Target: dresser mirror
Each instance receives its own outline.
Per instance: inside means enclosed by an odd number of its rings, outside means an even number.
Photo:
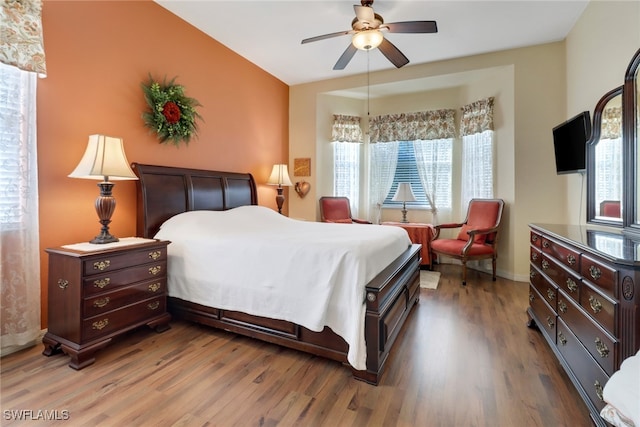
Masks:
[[[623,197],[624,193],[623,178],[623,149],[622,126],[622,85],[604,95],[594,109],[592,133],[587,146],[587,167],[588,171],[587,186],[588,220],[593,223],[599,223],[622,227],[623,223]]]
[[[630,228],[636,232],[640,232],[640,137],[640,84],[639,80],[640,76],[640,48],[630,63],[625,76],[624,91],[624,104],[623,109],[624,113],[623,126],[624,137],[628,144],[629,150],[628,152],[629,162],[627,166],[629,171],[629,190],[632,197],[631,205],[633,210],[630,214]]]

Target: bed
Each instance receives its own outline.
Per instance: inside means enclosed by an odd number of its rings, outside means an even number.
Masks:
[[[358,317],[351,318],[350,323],[359,323],[362,327],[357,335],[343,331],[338,323],[317,327],[325,318],[297,321],[295,316],[272,315],[262,311],[252,297],[259,294],[259,288],[241,288],[248,301],[240,301],[238,306],[231,305],[223,298],[213,300],[200,291],[192,292],[184,289],[192,282],[197,290],[200,280],[189,266],[185,273],[177,263],[192,264],[197,257],[208,263],[213,277],[216,270],[221,278],[215,286],[228,286],[231,292],[252,282],[247,275],[258,261],[251,245],[240,245],[226,235],[229,248],[223,255],[211,248],[211,255],[201,256],[210,249],[197,249],[187,238],[188,232],[176,234],[175,223],[191,227],[192,236],[196,222],[206,219],[207,227],[218,228],[211,232],[220,236],[231,216],[244,215],[251,219],[256,215],[267,222],[267,226],[256,226],[237,239],[247,238],[246,234],[254,233],[257,237],[264,228],[279,230],[290,226],[304,234],[306,227],[324,227],[328,235],[338,226],[343,234],[347,229],[362,234],[365,227],[393,230],[397,228],[371,225],[326,224],[291,220],[263,207],[258,206],[256,184],[251,174],[148,165],[134,163],[133,168],[139,179],[137,183],[137,231],[139,236],[163,238],[172,242],[169,246],[168,288],[169,292],[168,307],[173,316],[342,362],[350,367],[355,378],[378,385],[391,349],[402,327],[419,298],[420,246],[408,241],[397,253],[385,250],[376,258],[375,269],[358,273],[358,282],[362,281],[362,287],[340,284],[343,297],[327,296],[333,302],[360,297]],[[262,295],[264,300],[271,298],[269,304],[279,308],[295,306],[291,301],[298,301],[295,287],[287,287],[275,301],[272,295]],[[306,279],[300,271],[290,272],[297,281],[322,282],[323,270],[308,271]],[[223,259],[246,266],[234,268],[241,274],[237,279],[215,265]],[[299,237],[297,242],[290,243],[297,254],[304,253]],[[352,269],[346,268],[336,282],[348,280]],[[335,315],[349,310],[328,308]],[[297,267],[292,263],[282,263],[287,269]],[[227,296],[219,290],[211,292],[220,297]],[[270,245],[280,237],[268,237]],[[320,297],[312,293],[314,303]],[[345,252],[341,258],[350,256]]]

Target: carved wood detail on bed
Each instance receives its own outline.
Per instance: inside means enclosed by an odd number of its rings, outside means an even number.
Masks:
[[[174,215],[191,210],[225,210],[240,206],[257,204],[256,184],[251,174],[159,166],[134,163],[133,168],[139,178],[137,182],[137,221],[138,235],[142,237],[153,237],[163,222]],[[355,378],[377,385],[390,351],[413,306],[419,301],[419,291],[420,245],[413,244],[366,286],[366,304],[365,333],[367,349],[366,371],[352,369]],[[169,310],[175,318],[181,318],[342,362],[347,364],[347,343],[329,328],[321,332],[315,332],[293,323],[210,307],[170,297],[168,305]]]

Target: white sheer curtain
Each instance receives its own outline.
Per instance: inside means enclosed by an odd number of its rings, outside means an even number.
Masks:
[[[37,78],[35,73],[23,71],[0,63],[0,148],[0,324],[1,354],[4,355],[28,345],[34,344],[40,333],[40,278],[36,136],[36,92]]]
[[[350,142],[336,142],[333,142],[334,170],[334,181],[333,196],[343,196],[349,199],[352,215],[354,217],[358,217],[359,213],[359,206],[360,194],[359,190],[360,174],[360,161],[362,144]]]
[[[370,167],[369,196],[370,203],[368,215],[368,219],[375,224],[381,223],[381,211],[383,203],[392,186],[397,164],[399,143],[396,141],[389,142],[370,144]]]
[[[595,146],[596,154],[595,171],[596,191],[595,198],[596,206],[599,207],[601,202],[608,200],[618,201],[622,200],[622,167],[614,167],[623,164],[622,153],[622,107],[611,107],[604,110],[602,115],[601,134],[600,140]],[[597,215],[603,215],[599,211]]]
[[[462,163],[461,206],[466,210],[469,203],[472,198],[493,198],[494,179],[493,150],[493,130],[486,130],[485,132],[463,136],[462,141]]]
[[[450,217],[451,209],[446,207],[451,207],[452,169],[452,147],[453,141],[450,137],[445,139],[425,140],[414,141],[414,149],[418,173],[426,196],[429,203],[432,215],[432,223],[437,224],[441,223],[443,219],[447,222]]]

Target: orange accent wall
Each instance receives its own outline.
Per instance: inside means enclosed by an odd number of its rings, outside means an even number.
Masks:
[[[83,155],[90,134],[99,133],[123,138],[129,162],[233,171],[252,173],[257,182],[259,204],[276,209],[275,189],[264,184],[274,163],[288,162],[288,86],[152,1],[71,1],[45,0],[43,7],[44,40],[47,66],[47,78],[38,80],[37,111],[42,307],[42,326],[47,326],[47,304],[48,258],[44,248],[91,240],[101,229],[93,204],[98,194],[97,181],[67,178]],[[196,98],[203,106],[198,109],[204,120],[199,125],[198,137],[187,146],[162,145],[144,125],[141,116],[146,107],[140,84],[148,79],[149,72],[156,79],[177,77],[176,82],[185,87],[187,96]],[[135,236],[136,197],[134,181],[117,181],[113,191],[117,204],[110,228],[113,235],[121,237]],[[210,19],[225,19],[217,16]]]

